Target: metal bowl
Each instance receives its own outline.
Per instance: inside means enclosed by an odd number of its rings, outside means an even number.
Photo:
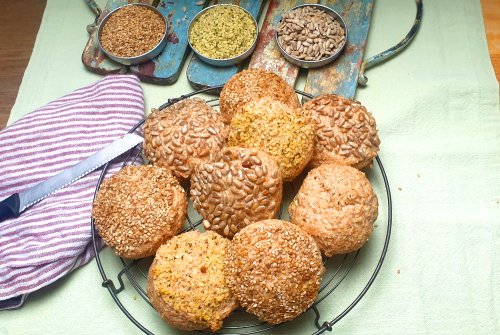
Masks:
[[[259,31],[257,22],[252,14],[248,11],[240,6],[228,4],[219,4],[217,5],[209,6],[198,13],[191,21],[189,25],[188,32],[188,41],[189,45],[198,58],[207,63],[211,65],[222,67],[226,67],[235,65],[240,63],[250,56],[254,50],[257,43],[257,39]],[[247,13],[252,19],[256,29],[254,40],[250,48],[245,51],[241,54],[235,57],[231,58],[222,59],[218,59],[207,57],[202,54],[192,46],[189,36],[193,25],[199,18],[202,14],[216,7],[220,7],[221,6],[230,6],[237,7]]]
[[[168,23],[163,14],[156,8],[152,6],[144,4],[138,3],[133,3],[135,4],[130,4],[119,7],[108,13],[101,22],[98,29],[97,39],[99,47],[109,58],[116,62],[126,65],[133,65],[143,63],[148,61],[158,56],[167,44],[168,30]],[[111,53],[104,48],[101,43],[101,36],[103,28],[105,24],[114,13],[128,6],[140,6],[145,7],[151,10],[161,17],[165,25],[165,32],[160,41],[156,46],[147,52],[140,55],[135,56],[131,57],[123,57],[117,56]]]
[[[287,53],[286,51],[280,43],[278,39],[278,34],[275,30],[275,40],[279,48],[282,55],[291,63],[303,68],[315,68],[323,66],[330,63],[336,59],[342,52],[346,44],[348,36],[347,28],[345,22],[341,16],[337,12],[330,8],[326,6],[318,4],[304,4],[295,7],[286,12],[283,16],[287,13],[296,9],[304,7],[314,7],[319,9],[325,12],[333,17],[341,26],[345,32],[345,38],[342,45],[335,54],[323,59],[319,60],[312,60],[310,61],[299,59]],[[281,22],[281,17],[278,23]]]

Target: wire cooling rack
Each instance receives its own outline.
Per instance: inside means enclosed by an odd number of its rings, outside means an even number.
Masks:
[[[387,177],[380,158],[375,158],[376,166],[369,174],[369,179],[376,178],[382,183],[385,190],[385,197],[383,203],[387,206],[385,216],[385,231],[379,227],[372,234],[386,234],[373,241],[369,240],[371,257],[375,251],[379,256],[371,271],[360,279],[360,275],[356,270],[357,266],[366,265],[358,259],[366,246],[355,252],[324,259],[324,265],[327,270],[323,277],[317,299],[313,304],[300,318],[299,322],[308,322],[313,324],[313,331],[307,332],[314,335],[332,331],[334,325],[350,312],[364,296],[374,282],[380,270],[386,255],[390,239],[392,224],[392,204],[390,188]],[[102,242],[94,226],[94,221],[92,218],[91,226],[96,262],[103,280],[102,286],[107,289],[118,306],[130,321],[146,334],[154,334],[150,325],[143,321],[139,321],[135,314],[137,310],[136,304],[141,304],[150,309],[151,318],[160,318],[152,306],[146,293],[147,275],[152,258],[147,258],[133,261],[121,258],[118,266],[108,266],[109,260],[104,260],[99,252]],[[224,321],[224,326],[216,334],[247,335],[271,332],[276,328],[284,327],[291,322],[278,325],[272,325],[258,320],[241,309],[236,309],[230,317]],[[338,311],[331,315],[323,316],[328,312],[322,308],[333,295],[332,293],[342,293],[341,284],[347,285],[351,276],[356,282],[361,280],[366,283],[354,293],[350,290],[348,299],[342,299],[343,305]],[[178,98],[170,99],[158,109],[163,109],[181,100],[210,91],[219,93],[221,86],[192,92]],[[201,217],[188,215],[183,231],[198,229],[203,230]],[[124,165],[138,163],[141,159],[142,145],[140,144],[130,151]],[[284,184],[284,195],[288,194],[289,198],[296,194],[300,184],[295,182]],[[291,199],[284,199],[277,217],[285,219],[288,204]],[[96,187],[96,194],[108,169],[109,164],[105,164]],[[127,304],[129,296],[125,297],[125,291],[132,291],[134,295],[134,306]],[[139,131],[145,120],[145,118],[129,131],[130,133]],[[314,97],[299,90],[295,91],[308,100]],[[218,98],[205,101],[213,106],[218,106]],[[107,276],[105,268],[113,273],[114,280]],[[202,334],[213,334],[207,331],[196,331]],[[379,218],[383,209],[379,207]],[[381,203],[381,194],[377,194]],[[107,256],[117,258],[117,256]]]

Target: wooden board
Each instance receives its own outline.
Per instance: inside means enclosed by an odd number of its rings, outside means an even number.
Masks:
[[[230,78],[244,67],[242,64],[228,67],[214,67],[202,61],[195,55],[193,55],[189,63],[187,70],[187,77],[190,84],[196,89],[219,86],[225,84],[229,78]],[[209,5],[218,4],[236,4],[246,9],[258,20],[265,1],[259,0],[212,0]]]
[[[281,54],[274,38],[274,29],[280,17],[288,10],[298,5],[305,3],[318,3],[318,1],[305,1],[283,0],[271,0],[260,32],[257,46],[251,58],[249,68],[259,68],[274,72],[282,77],[294,88],[299,71],[298,67],[288,62]]]
[[[161,1],[157,7],[168,20],[170,28],[167,45],[160,55],[151,61],[135,66],[130,66],[130,72],[135,74],[143,81],[161,84],[172,84],[176,82],[182,70],[185,61],[190,51],[188,40],[187,31],[191,20],[198,12],[202,10],[203,6],[197,5],[197,1]]]
[[[198,1],[169,1],[161,0],[157,7],[166,18],[169,23],[169,33],[167,45],[161,54],[151,61],[135,66],[128,66],[122,65],[111,60],[99,49],[97,42],[97,31],[91,35],[84,49],[82,56],[82,62],[88,70],[101,74],[124,73],[128,72],[136,74],[142,81],[160,84],[173,84],[177,80],[184,65],[185,59],[189,52],[187,40],[187,28],[190,21],[203,7]],[[129,3],[135,3],[139,2],[143,3],[152,4],[154,0],[109,0],[106,5],[100,18],[99,22],[112,10]]]
[[[347,1],[331,0],[321,2],[336,11],[343,17],[347,27],[348,33],[347,43],[343,52],[334,62],[326,66],[316,69],[309,70],[304,91],[313,95],[317,95],[327,93],[334,93],[350,98],[354,98],[356,90],[359,71],[363,58],[374,1],[375,0],[351,0]]]
[[[97,41],[97,30],[91,34],[82,54],[82,62],[87,69],[93,72],[104,75],[115,73],[125,73],[128,71],[128,67],[110,60],[99,48]],[[131,3],[139,3],[137,2],[151,4],[153,0],[148,1],[126,0],[109,0],[103,10],[98,22],[99,24],[109,12],[121,6]]]
[[[188,46],[187,31],[190,20],[203,8],[198,1],[168,1],[162,0],[157,7],[165,16],[170,24],[169,41],[164,51],[155,59],[142,65],[127,67],[110,60],[98,49],[95,32],[91,35],[82,55],[82,61],[89,70],[102,74],[131,72],[136,74],[143,81],[159,84],[173,84],[178,79],[190,50]],[[362,62],[374,0],[324,0],[319,3],[331,7],[342,15],[348,28],[348,41],[342,55],[332,64],[316,69],[307,70],[305,91],[314,95],[334,93],[353,98],[356,90],[359,71]],[[223,68],[214,67],[201,61],[195,55],[191,58],[187,70],[187,77],[192,86],[197,89],[222,85],[232,76],[245,67],[265,69],[276,73],[285,79],[291,86],[295,86],[299,72],[299,68],[285,60],[281,55],[274,39],[274,28],[282,14],[289,9],[302,3],[318,3],[318,1],[282,0],[270,0],[260,32],[256,49],[248,62],[239,66]],[[233,3],[248,9],[257,19],[265,2],[260,0],[209,0],[206,4]],[[151,4],[154,0],[109,0],[101,16],[101,20],[110,11],[126,3],[141,2]]]

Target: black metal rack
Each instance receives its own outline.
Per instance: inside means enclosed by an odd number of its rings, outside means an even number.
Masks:
[[[326,331],[331,331],[333,326],[352,310],[363,297],[372,285],[376,278],[384,261],[390,240],[392,224],[392,202],[390,189],[386,173],[378,155],[375,161],[383,181],[387,204],[387,223],[384,242],[381,247],[379,259],[366,283],[362,289],[340,313],[328,317],[331,321],[320,322],[321,316],[318,306],[342,284],[353,268],[359,255],[363,248],[356,252],[324,259],[324,263],[327,270],[323,278],[317,299],[306,313],[311,314],[310,318],[316,328],[312,335],[320,334]],[[147,278],[148,269],[152,259],[131,260],[121,259],[122,268],[116,275],[118,286],[107,275],[99,253],[102,242],[94,226],[94,222],[92,219],[91,228],[96,262],[103,280],[102,286],[107,289],[118,306],[129,319],[141,330],[148,335],[154,333],[135,318],[121,300],[120,293],[127,289],[123,276],[125,275],[133,288],[150,308],[152,314],[156,313],[152,307],[147,295],[144,282]],[[262,333],[283,325],[272,325],[259,321],[250,321],[242,324],[231,324],[220,329],[218,334],[245,335]],[[203,93],[220,91],[221,87],[216,87],[195,91],[177,98],[170,99],[158,109],[165,108],[181,100]],[[136,162],[141,156],[142,146],[138,145],[135,149],[130,151],[124,165]],[[196,220],[188,216],[185,231],[200,228],[201,219]],[[96,187],[96,194],[108,169],[109,164],[105,164]],[[137,132],[146,119],[143,119],[128,132]],[[296,188],[292,182],[284,185],[295,195]],[[309,100],[314,97],[297,89],[297,93]],[[245,313],[242,309],[237,309],[230,318],[238,318],[238,314]],[[207,101],[213,105],[218,105],[218,98]],[[278,217],[284,212],[283,203]],[[213,334],[207,331],[197,331],[200,333]]]

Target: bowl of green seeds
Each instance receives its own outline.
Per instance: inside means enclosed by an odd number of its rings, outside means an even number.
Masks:
[[[189,25],[188,32],[188,41],[191,48],[198,58],[207,63],[216,66],[232,66],[240,63],[251,55],[257,43],[258,27],[256,20],[248,11],[238,5],[220,4],[207,7],[198,13],[192,20]]]

